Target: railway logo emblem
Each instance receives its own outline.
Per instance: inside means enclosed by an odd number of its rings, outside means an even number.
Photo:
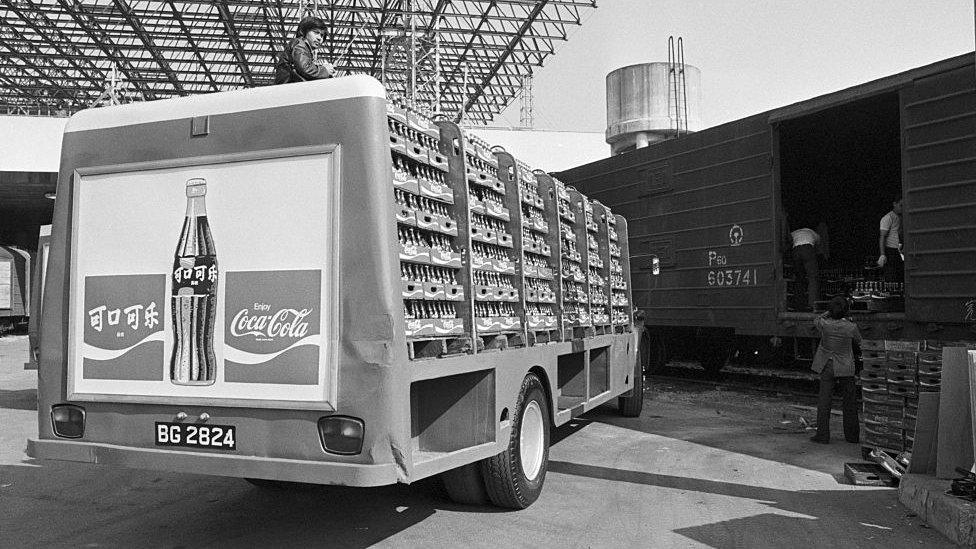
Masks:
[[[729,234],[730,246],[735,247],[740,246],[742,243],[744,235],[743,229],[739,225],[735,224],[730,228]]]

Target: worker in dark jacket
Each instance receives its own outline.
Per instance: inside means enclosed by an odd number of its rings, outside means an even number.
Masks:
[[[814,319],[814,326],[822,336],[811,368],[820,375],[820,386],[817,417],[817,434],[810,439],[818,443],[828,443],[830,438],[830,421],[832,396],[835,384],[841,385],[843,402],[843,425],[846,442],[859,443],[859,428],[856,401],[855,371],[852,342],[861,342],[861,336],[856,325],[845,317],[849,307],[846,299],[838,296],[833,298],[829,304],[829,311]]]
[[[298,25],[298,34],[278,55],[275,70],[275,83],[280,84],[330,78],[336,75],[336,70],[326,59],[317,57],[317,49],[323,43],[327,27],[324,21],[317,17],[304,17]]]

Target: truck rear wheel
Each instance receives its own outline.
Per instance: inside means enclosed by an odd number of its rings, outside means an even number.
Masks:
[[[499,454],[481,461],[481,469],[488,497],[497,506],[515,509],[524,509],[533,503],[541,493],[547,471],[550,433],[550,419],[548,402],[542,382],[535,374],[529,374],[523,379],[507,449]]]
[[[633,388],[627,393],[618,398],[618,411],[624,417],[637,417],[642,413],[645,382],[645,374],[653,371],[648,364],[654,352],[650,334],[645,333],[641,339],[633,372]]]

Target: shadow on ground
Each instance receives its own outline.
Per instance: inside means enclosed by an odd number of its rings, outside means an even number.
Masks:
[[[643,433],[662,436],[727,451],[791,465],[832,475],[840,483],[847,484],[843,474],[844,462],[862,461],[860,444],[844,443],[841,433],[839,417],[831,417],[834,430],[831,445],[814,444],[807,439],[814,433],[792,425],[785,428],[780,422],[782,417],[744,416],[736,411],[723,410],[721,406],[706,402],[699,403],[697,408],[690,408],[685,404],[656,400],[653,391],[645,394],[644,411],[639,418],[626,418],[619,415],[615,404],[609,403],[587,413],[585,417],[573,419],[579,423],[598,422]]]
[[[875,490],[831,490],[827,491],[785,490],[733,483],[628,470],[551,460],[549,467],[550,472],[603,480],[753,500],[781,510],[800,515],[792,517],[774,513],[764,513],[692,527],[676,529],[675,532],[711,547],[720,549],[772,547],[822,547],[825,540],[849,539],[851,547],[901,547],[897,540],[891,540],[892,527],[871,523],[872,517],[891,517],[878,507],[886,503],[893,507],[898,505],[893,492],[882,494]],[[934,536],[929,546],[953,546],[946,541]],[[895,517],[905,517],[908,511],[896,510]],[[838,536],[838,531],[845,532],[845,536]]]
[[[368,547],[421,522],[441,510],[471,513],[499,513],[499,508],[456,505],[448,500],[438,479],[426,479],[415,484],[365,488],[299,485],[282,490],[255,487],[242,479],[188,475],[93,466],[85,464],[36,461],[20,466],[0,466],[0,484],[5,510],[0,519],[0,530],[8,547],[44,546],[181,547],[217,546],[222,547]]]

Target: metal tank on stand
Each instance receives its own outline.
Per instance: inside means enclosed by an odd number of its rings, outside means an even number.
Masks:
[[[701,129],[701,74],[698,68],[681,63],[667,62],[654,62],[626,66],[610,72],[606,77],[607,111],[606,142],[611,145],[611,153],[615,155]]]

